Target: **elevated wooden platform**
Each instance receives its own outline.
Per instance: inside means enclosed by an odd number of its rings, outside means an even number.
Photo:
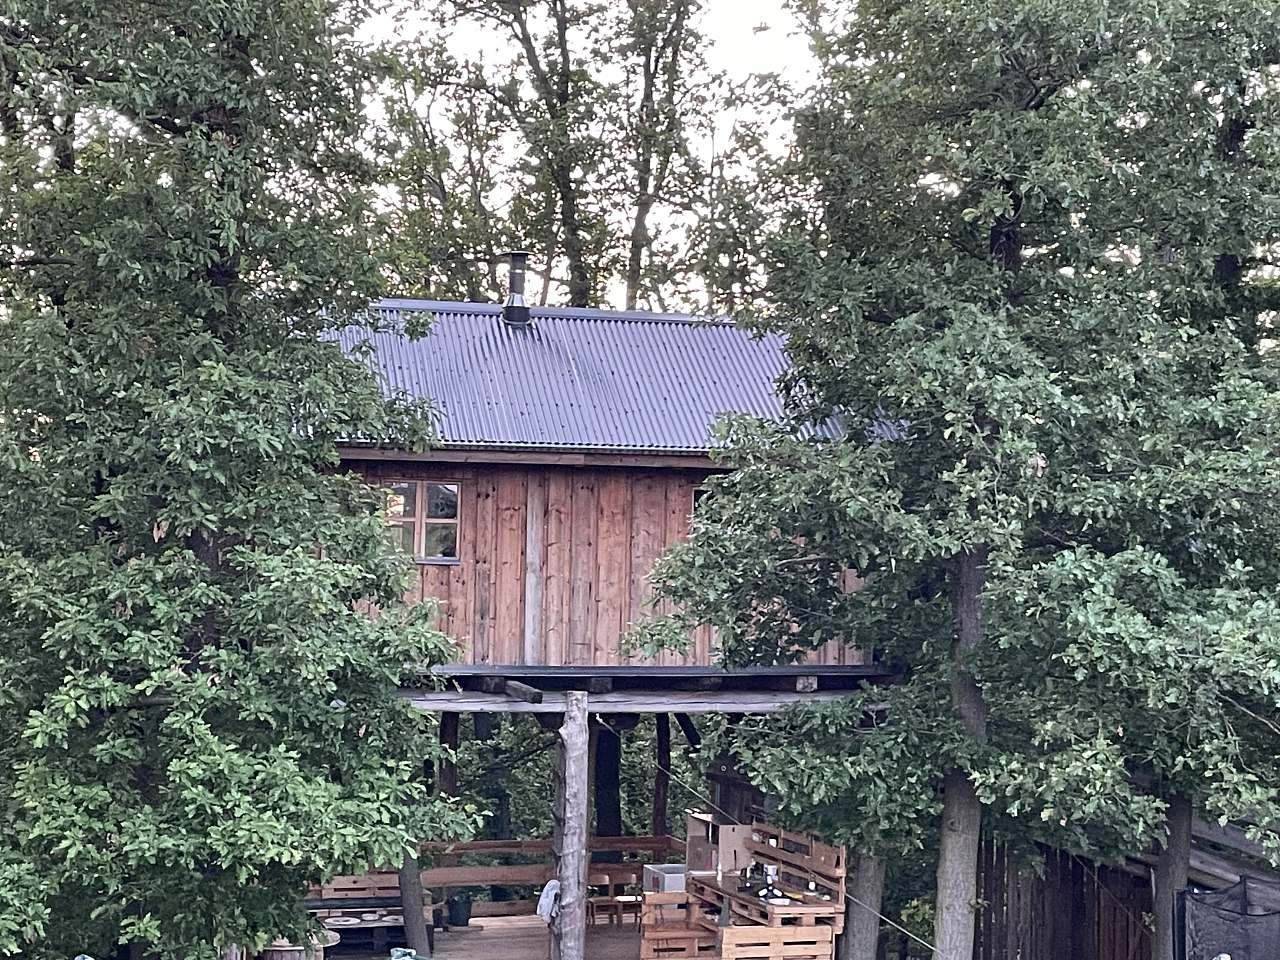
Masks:
[[[435,960],[545,960],[549,955],[549,936],[546,925],[537,917],[517,917],[485,918],[475,922],[480,929],[437,932]],[[632,923],[621,927],[598,924],[587,929],[586,956],[590,960],[638,960],[640,948],[639,928]]]
[[[808,664],[727,670],[706,666],[562,666],[450,664],[432,667],[430,675],[455,689],[402,689],[399,694],[420,710],[434,712],[563,713],[566,695],[571,691],[587,692],[591,714],[622,713],[769,713],[782,711],[793,705],[839,699],[867,685],[892,683],[896,675],[877,664],[837,665]]]

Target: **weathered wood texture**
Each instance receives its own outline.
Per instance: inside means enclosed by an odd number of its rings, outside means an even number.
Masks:
[[[555,772],[556,798],[554,821],[553,853],[556,859],[560,889],[559,911],[552,923],[551,960],[585,960],[586,910],[588,858],[588,729],[587,694],[572,691],[567,696],[564,723],[559,732],[560,741]]]
[[[1151,932],[1145,922],[1153,906],[1149,879],[1116,868],[1101,866],[1061,851],[1043,848],[1044,868],[1040,877],[1032,866],[1013,862],[1002,846],[984,837],[981,848],[978,894],[982,907],[978,912],[973,960],[1145,960],[1151,956]]]
[[[698,630],[688,654],[664,653],[652,660],[621,652],[620,635],[630,627],[666,610],[651,604],[650,569],[666,548],[687,538],[694,492],[706,479],[705,471],[654,468],[598,467],[525,464],[459,464],[361,460],[348,463],[375,484],[395,479],[452,481],[459,485],[459,555],[456,563],[420,563],[409,599],[436,598],[441,604],[441,627],[462,642],[462,662],[480,664],[594,665],[703,665],[712,663],[711,630]],[[815,663],[856,664],[863,662],[861,651],[832,641],[810,659]]]

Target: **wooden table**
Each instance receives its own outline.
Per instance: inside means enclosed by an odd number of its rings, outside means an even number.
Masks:
[[[307,898],[302,901],[303,909],[318,916],[323,924],[325,916],[342,916],[352,913],[374,911],[384,913],[377,920],[367,920],[361,917],[359,924],[345,924],[325,929],[335,931],[369,930],[375,952],[385,952],[387,945],[387,931],[404,925],[401,897],[381,895],[325,898]],[[427,915],[428,948],[434,949],[434,916],[438,911],[444,918],[444,903],[424,902],[424,911],[430,911]],[[443,922],[442,929],[448,929]]]
[[[635,895],[614,896],[592,897],[588,900],[588,923],[594,924],[598,916],[602,914],[607,918],[608,924],[622,926],[626,915],[631,913],[639,924],[642,897]]]
[[[837,905],[831,901],[803,894],[786,905],[771,904],[757,896],[754,889],[741,881],[737,876],[725,877],[718,884],[714,875],[701,875],[689,874],[686,878],[686,889],[690,896],[690,909],[695,910],[695,900],[712,906],[749,922],[772,926],[787,924],[810,926],[820,922],[832,922],[840,919]]]

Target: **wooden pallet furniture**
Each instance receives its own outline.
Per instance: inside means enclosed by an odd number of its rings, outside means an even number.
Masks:
[[[642,914],[640,960],[762,960],[832,960],[836,933],[834,925],[815,923],[804,925],[768,925],[745,921],[721,927],[698,896],[685,893],[645,894]]]
[[[777,868],[778,884],[794,901],[786,906],[767,903],[742,886],[736,875],[726,875],[719,883],[713,874],[688,874],[685,887],[698,901],[718,911],[728,911],[735,923],[753,923],[770,926],[808,926],[816,924],[830,925],[838,935],[842,930],[845,904],[846,850],[827,844],[812,835],[790,831],[756,820],[750,826],[750,834],[742,841],[750,858],[760,865]]]
[[[641,918],[642,897],[636,895],[619,895],[617,896],[602,896],[590,897],[587,902],[587,922],[589,926],[595,924],[599,918],[603,917],[609,925],[623,926],[627,917],[631,915],[639,925]]]
[[[834,948],[835,929],[829,925],[773,927],[753,924],[720,928],[720,960],[822,960],[831,960]]]
[[[693,957],[713,960],[719,956],[716,932],[699,923],[691,923],[688,908],[688,897],[684,892],[644,893],[641,908],[641,933],[640,960],[688,960]]]

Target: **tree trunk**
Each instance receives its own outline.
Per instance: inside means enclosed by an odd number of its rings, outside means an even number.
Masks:
[[[424,892],[417,858],[411,855],[406,855],[399,870],[399,886],[406,943],[408,947],[421,957],[431,957],[431,945],[424,913]]]
[[[973,952],[979,847],[983,811],[967,772],[957,767],[946,774],[937,875],[934,940],[936,960],[971,960]],[[950,589],[955,631],[950,654],[952,707],[968,735],[976,741],[986,740],[986,703],[967,663],[983,638],[981,596],[985,579],[986,548],[967,549],[953,560]]]
[[[655,714],[656,740],[656,756],[653,803],[651,822],[651,833],[655,836],[665,836],[669,834],[668,803],[670,780],[671,742],[670,720],[666,713]]]
[[[553,852],[556,857],[561,899],[559,912],[552,926],[552,960],[585,960],[588,802],[588,747],[587,694],[571,690],[566,696],[566,710],[559,734],[560,742],[556,767],[556,802]]]
[[[839,943],[838,960],[876,960],[878,954],[880,919],[885,873],[885,863],[882,857],[862,855],[857,858],[854,870],[849,879],[844,930]]]
[[[946,776],[937,877],[935,936],[935,957],[939,960],[968,960],[972,957],[975,927],[975,904],[977,897],[977,873],[982,815],[982,809],[967,773],[955,768]]]
[[[1176,893],[1187,886],[1188,880],[1191,839],[1192,805],[1189,797],[1176,793],[1168,797],[1167,823],[1168,834],[1154,869],[1152,960],[1175,960],[1176,932],[1174,924],[1174,908]]]

